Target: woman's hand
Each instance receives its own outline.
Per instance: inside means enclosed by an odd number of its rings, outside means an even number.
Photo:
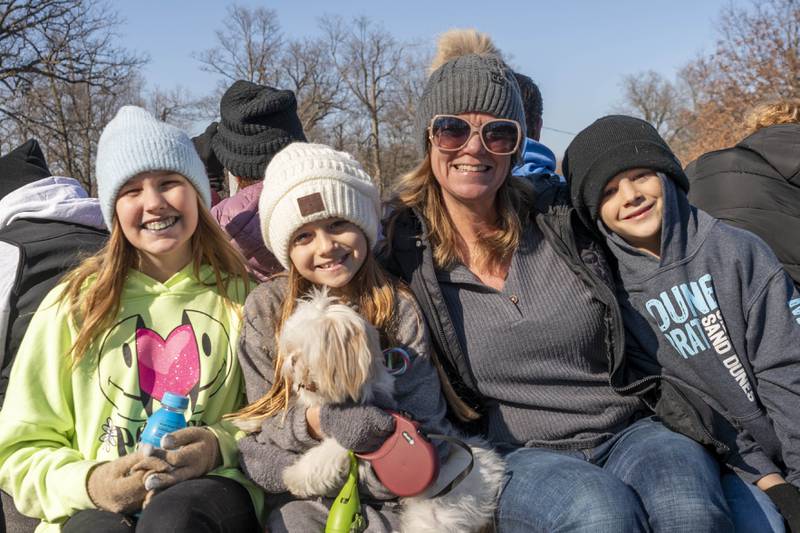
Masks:
[[[334,438],[343,447],[358,453],[366,453],[378,449],[394,430],[395,426],[394,418],[382,409],[372,406],[353,404],[338,404],[336,405],[325,405],[318,409],[318,415],[311,414],[319,417],[319,427],[322,435]],[[305,417],[309,418],[308,411]],[[311,422],[308,427],[311,431]]]

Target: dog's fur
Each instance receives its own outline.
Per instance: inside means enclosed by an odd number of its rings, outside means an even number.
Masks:
[[[299,301],[296,309],[283,326],[278,348],[284,355],[282,374],[290,379],[292,386],[292,401],[307,407],[350,400],[368,404],[379,398],[382,407],[390,407],[394,390],[393,378],[385,367],[377,330],[354,310],[328,295],[326,290],[314,290],[309,297]],[[504,473],[504,462],[482,439],[466,439],[473,452],[475,463],[473,471],[450,492],[442,496],[431,498],[420,496],[402,499],[401,528],[408,532],[449,532],[478,531],[491,523]],[[298,497],[335,496],[343,484],[349,469],[348,452],[333,438],[326,438],[317,446],[309,450],[294,464],[284,471],[283,478],[290,492]],[[365,461],[359,461],[359,470],[362,478],[371,467]]]

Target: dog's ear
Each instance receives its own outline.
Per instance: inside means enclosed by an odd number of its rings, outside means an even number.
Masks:
[[[371,376],[372,365],[375,354],[373,348],[373,340],[377,338],[377,332],[363,317],[349,308],[345,308],[339,317],[347,316],[347,320],[338,320],[334,322],[329,341],[337,346],[333,352],[339,360],[333,362],[339,375],[338,378],[350,399],[354,401],[361,401],[364,386]]]
[[[294,353],[290,351],[284,351],[281,355],[280,377],[284,379],[293,379],[294,368],[296,365],[296,358]]]

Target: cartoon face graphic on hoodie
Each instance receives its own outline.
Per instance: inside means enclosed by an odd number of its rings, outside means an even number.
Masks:
[[[234,356],[228,335],[221,323],[201,311],[183,310],[180,323],[169,331],[155,331],[147,327],[141,315],[128,316],[112,327],[102,342],[100,352],[104,354],[98,365],[99,385],[104,395],[114,406],[114,416],[124,420],[127,424],[115,424],[119,443],[132,440],[121,427],[132,423],[139,428],[132,437],[137,440],[149,415],[160,407],[160,401],[166,391],[190,397],[187,413],[190,423],[201,418],[205,409],[205,404],[225,382],[232,369]]]

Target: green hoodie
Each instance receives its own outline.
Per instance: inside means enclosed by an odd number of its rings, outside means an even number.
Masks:
[[[168,390],[191,397],[186,413],[188,425],[208,425],[218,438],[224,464],[213,473],[240,481],[249,490],[259,515],[263,506],[263,495],[239,472],[236,440],[240,435],[232,425],[219,419],[242,406],[245,392],[235,351],[241,320],[238,314],[246,296],[243,281],[230,284],[229,295],[234,305],[227,305],[213,283],[213,269],[204,264],[197,279],[190,264],[162,284],[136,270],[129,271],[114,326],[97,337],[98,341],[73,370],[66,356],[79,331],[58,299],[64,285],[57,286],[47,296],[33,318],[19,349],[0,419],[0,487],[14,498],[17,508],[25,514],[43,519],[36,532],[60,531],[60,524],[79,510],[95,508],[87,493],[86,480],[91,467],[101,461],[111,461],[134,450],[148,415],[160,407],[158,399]]]

